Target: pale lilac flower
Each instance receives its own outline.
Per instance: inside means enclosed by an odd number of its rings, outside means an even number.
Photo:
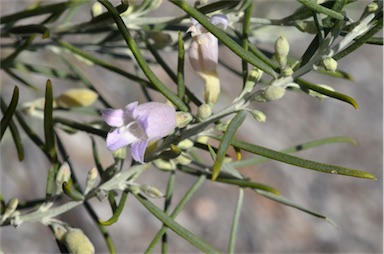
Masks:
[[[191,32],[192,40],[188,53],[190,62],[193,68],[205,81],[205,87],[204,96],[206,103],[210,105],[216,102],[220,93],[220,83],[216,69],[218,61],[218,39],[208,31],[199,23],[195,19],[191,19],[193,25],[186,32]],[[228,22],[226,15],[217,14],[212,16],[210,19],[211,23],[222,29],[226,29]]]
[[[138,105],[138,102],[132,102],[123,109],[108,109],[102,110],[102,117],[107,124],[114,128],[109,132],[106,139],[107,147],[110,150],[116,150],[125,146],[131,145],[131,152],[133,159],[141,163],[144,163],[144,156],[148,143],[162,138],[168,135],[176,126],[176,112],[172,107],[162,103],[154,102],[145,103]]]
[[[191,20],[193,25],[186,32],[190,32],[192,37],[192,41],[188,52],[189,56],[189,59],[194,70],[199,73],[208,73],[216,69],[218,61],[218,39],[193,18]],[[219,14],[213,15],[210,19],[211,23],[215,25],[224,30],[228,26],[228,21],[226,15]]]

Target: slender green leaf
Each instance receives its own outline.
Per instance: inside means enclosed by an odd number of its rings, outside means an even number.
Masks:
[[[212,181],[216,181],[215,180],[218,176],[221,169],[222,164],[227,152],[227,151],[231,144],[231,142],[237,130],[241,125],[245,119],[246,117],[246,112],[244,111],[240,111],[231,121],[228,126],[222,139],[219,146],[214,164],[212,168]]]
[[[2,136],[5,131],[8,125],[15,145],[18,156],[19,161],[22,161],[24,157],[24,151],[21,138],[17,127],[12,117],[8,120],[5,118],[8,118],[10,112],[8,112],[11,106],[11,105],[7,108],[6,104],[5,103],[2,99],[0,96],[1,111],[3,112],[3,118],[1,122],[1,126]],[[9,121],[9,123],[5,122]],[[15,89],[17,88],[16,86]],[[11,103],[12,105],[12,100]]]
[[[313,10],[318,13],[322,13],[330,17],[334,18],[338,20],[348,20],[348,18],[341,14],[342,13],[337,12],[318,4],[315,2],[311,0],[296,0],[307,7],[312,10]]]
[[[27,35],[38,34],[42,34],[42,38],[44,39],[49,38],[50,34],[50,33],[49,29],[45,26],[38,24],[32,24],[28,25],[25,25],[13,27],[6,31],[12,34],[23,35],[23,36]]]
[[[276,73],[273,69],[258,58],[244,49],[243,47],[238,44],[226,34],[221,30],[211,23],[203,14],[187,3],[183,0],[169,0],[174,4],[182,9],[194,18],[203,26],[214,35],[221,41],[230,49],[242,59],[247,61],[251,64],[255,66],[274,77],[278,77]]]
[[[370,173],[358,170],[332,165],[320,163],[313,161],[304,159],[273,150],[260,146],[240,141],[233,140],[231,144],[235,147],[256,154],[278,161],[282,162],[296,166],[313,170],[325,173],[336,174],[368,179],[377,180],[375,176]],[[211,135],[209,135],[213,138],[218,140],[222,140],[222,137]]]
[[[44,126],[45,144],[47,152],[49,153],[51,158],[51,162],[56,163],[57,161],[57,153],[55,143],[54,127],[53,116],[53,102],[54,98],[53,97],[52,84],[50,80],[47,80],[46,85],[45,103],[44,110]]]
[[[236,204],[235,211],[233,218],[231,229],[230,237],[228,245],[228,253],[232,254],[235,253],[235,247],[237,231],[239,222],[240,214],[244,198],[244,190],[243,188],[239,188],[239,192],[238,199]]]
[[[358,109],[358,105],[356,101],[352,98],[346,95],[336,92],[326,89],[316,85],[312,84],[309,82],[299,78],[294,81],[298,84],[305,90],[305,89],[309,89],[327,96],[330,97],[346,102],[353,106],[356,110]]]
[[[147,77],[157,89],[161,93],[168,99],[178,108],[183,111],[188,111],[188,108],[181,99],[164,84],[160,80],[151,69],[140,51],[140,50],[133,37],[130,33],[124,22],[117,11],[109,1],[105,0],[99,0],[99,2],[105,6],[111,14],[117,26],[120,31],[122,36],[131,50],[137,61],[139,65]]]
[[[17,104],[18,104],[19,94],[19,88],[16,86],[15,86],[10,104],[6,110],[2,107],[3,115],[4,113],[2,120],[1,118],[0,127],[0,140],[1,140],[5,132],[5,131],[9,125],[16,110]]]
[[[282,204],[288,206],[292,207],[307,213],[314,216],[325,220],[332,225],[336,227],[337,227],[335,223],[327,217],[317,212],[303,207],[279,195],[276,195],[272,193],[263,191],[261,190],[255,190],[255,192],[263,196]]]
[[[178,56],[177,75],[177,82],[176,80],[177,86],[177,93],[180,99],[183,99],[185,95],[185,91],[186,89],[185,85],[184,72],[184,58],[185,52],[184,45],[184,41],[181,35],[181,33],[182,32],[178,31]],[[197,106],[200,106],[201,102],[199,100],[200,104]]]
[[[305,150],[312,148],[321,146],[326,144],[343,143],[350,143],[355,145],[356,144],[355,140],[347,137],[329,137],[331,138],[326,138],[312,141],[310,142],[304,143],[285,149],[280,152],[284,153],[289,154]],[[262,163],[267,161],[271,159],[264,157],[257,156],[252,158],[244,160],[231,162],[230,165],[233,167],[243,167]]]
[[[164,213],[164,212],[143,196],[134,194],[141,204],[147,208],[152,214],[177,234],[196,247],[205,253],[219,253],[219,251],[198,237],[194,234],[183,227],[179,224],[173,219]]]
[[[75,2],[76,1],[69,1],[67,2],[57,3],[38,7],[33,9],[24,10],[20,12],[14,13],[10,15],[3,16],[0,20],[0,24],[15,22],[25,18],[27,18],[44,14],[48,14],[61,9],[66,9],[71,2]],[[78,1],[76,2],[81,2],[82,1]]]
[[[164,213],[168,215],[170,210],[170,207],[174,191],[175,181],[176,179],[175,170],[172,170],[170,173],[167,186],[165,197],[164,206]],[[168,253],[168,240],[167,233],[165,232],[162,237],[161,252],[162,253]],[[163,225],[166,229],[166,225],[164,223]]]
[[[129,192],[127,191],[123,191],[122,195],[120,199],[119,205],[118,205],[116,210],[114,212],[112,217],[106,221],[99,221],[102,225],[107,226],[109,226],[113,224],[118,221],[119,216],[120,216],[122,211],[123,211],[127,197]]]

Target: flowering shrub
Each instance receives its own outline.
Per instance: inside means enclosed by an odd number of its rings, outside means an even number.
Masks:
[[[325,78],[351,79],[351,75],[341,70],[342,65],[340,60],[366,44],[382,45],[382,38],[375,35],[382,29],[382,1],[374,1],[361,10],[358,20],[353,20],[348,11],[353,1],[326,1],[320,4],[310,0],[297,0],[296,10],[290,15],[275,19],[254,17],[252,12],[258,6],[258,1],[201,1],[192,6],[184,0],[170,0],[168,4],[158,0],[145,0],[140,2],[125,0],[118,4],[103,0],[91,4],[86,1],[69,0],[65,2],[43,4],[39,3],[1,18],[2,48],[1,68],[13,81],[3,83],[3,88],[14,91],[1,98],[1,130],[2,152],[13,140],[12,153],[31,170],[37,170],[42,164],[39,157],[31,165],[24,162],[29,155],[26,143],[31,141],[47,163],[44,178],[45,195],[27,201],[2,187],[1,204],[1,227],[24,227],[27,223],[36,222],[50,230],[61,252],[80,253],[102,252],[95,243],[95,236],[74,221],[61,217],[83,206],[98,229],[108,251],[112,253],[128,251],[116,247],[107,227],[124,220],[122,213],[131,207],[125,205],[128,196],[132,196],[155,218],[163,224],[151,242],[143,241],[147,252],[167,252],[172,243],[173,232],[201,252],[207,253],[244,251],[248,252],[269,251],[261,249],[240,249],[236,246],[241,210],[246,202],[245,189],[285,206],[292,207],[335,225],[328,217],[292,201],[261,177],[248,176],[240,167],[259,165],[267,159],[322,173],[375,180],[380,172],[370,173],[371,168],[360,170],[302,158],[293,153],[331,143],[354,143],[353,139],[346,137],[327,137],[279,151],[255,144],[250,137],[265,135],[257,130],[241,136],[247,118],[254,118],[251,126],[258,126],[269,120],[265,109],[295,93],[302,98],[310,97],[328,101],[339,101],[358,109],[358,102],[353,98],[340,92],[335,84],[316,84],[303,75],[314,72]],[[227,247],[219,245],[195,233],[176,218],[206,181],[236,187],[238,195],[231,223],[223,219],[218,223],[231,225],[227,232],[217,232],[229,236]],[[276,32],[268,47],[259,47],[254,30],[271,26],[280,26],[311,35],[312,40],[299,58],[291,51],[290,39]],[[124,78],[124,89],[113,82],[95,81],[91,74],[81,71],[84,66],[96,69],[107,80],[108,73],[119,74]],[[92,166],[82,180],[74,158],[85,149],[93,154]],[[35,54],[36,49],[60,60],[60,65],[28,63],[23,54]],[[44,78],[45,97],[28,100],[27,94],[40,88],[22,73],[29,75],[36,74]],[[167,174],[168,184],[144,182],[142,177],[149,169],[156,169]],[[196,181],[185,194],[181,194],[175,183],[176,173],[195,177]],[[63,135],[74,136],[80,133],[86,134],[93,143],[70,147]],[[219,61],[223,48],[231,52],[234,63],[241,63],[240,72]],[[178,10],[179,14],[172,16],[157,16],[156,11],[167,4]],[[220,67],[237,76],[238,84],[229,84]],[[93,16],[78,22],[76,10],[83,14],[90,8]],[[106,205],[111,216],[104,220],[99,211]],[[275,132],[290,132],[284,125],[286,119],[279,119],[281,128]],[[8,167],[2,166],[2,178],[11,178]],[[181,195],[179,203],[174,207],[170,204],[175,195]],[[229,87],[230,98],[223,96],[222,86]],[[162,52],[173,52],[166,61],[162,56]],[[195,73],[184,73],[188,64]],[[66,81],[72,86],[64,88],[59,84]],[[142,89],[139,94],[133,87],[135,83]],[[200,86],[198,77],[203,78],[204,88]],[[19,252],[16,247],[5,252]],[[202,213],[209,217],[209,208]],[[165,72],[169,77],[168,81],[162,76]],[[165,204],[159,209],[159,200]],[[154,249],[160,240],[160,249]],[[74,88],[72,82],[81,86]],[[157,67],[164,71],[161,75]]]

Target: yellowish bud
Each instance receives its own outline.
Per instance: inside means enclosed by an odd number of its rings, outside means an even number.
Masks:
[[[286,77],[292,76],[293,72],[292,68],[288,66],[286,66],[286,67],[282,69],[282,74],[285,78]]]
[[[322,65],[323,63],[324,68],[328,71],[335,72],[337,68],[338,64],[336,60],[335,60],[331,57],[325,57],[323,60]]]
[[[95,92],[89,89],[70,89],[65,92],[59,96],[55,98],[55,100],[56,104],[60,107],[67,108],[80,107],[84,107],[92,105],[97,99],[99,95]]]
[[[71,253],[78,254],[91,254],[95,253],[95,249],[92,243],[89,239],[83,232],[82,230],[78,229],[69,229],[67,234],[65,235],[64,239],[64,243],[67,247],[69,252]]]
[[[193,119],[192,115],[188,112],[184,112],[178,111],[176,114],[176,126],[179,128],[183,128],[187,126]]]
[[[266,120],[266,115],[262,112],[258,110],[251,110],[249,111],[256,120],[260,122],[265,122]]]
[[[162,170],[169,171],[175,170],[176,168],[176,163],[172,160],[165,160],[160,158],[153,161],[153,164],[158,168]]]
[[[373,2],[369,4],[368,4],[367,8],[366,8],[368,12],[369,13],[373,13],[377,11],[378,9],[378,4],[374,2]]]
[[[194,143],[189,139],[185,139],[183,140],[180,142],[179,142],[177,146],[181,149],[184,150],[188,149],[192,147],[193,147]]]
[[[286,65],[287,61],[287,57],[290,49],[289,44],[287,40],[284,36],[280,36],[276,41],[274,46],[275,48],[275,56],[280,66],[280,68],[284,68]]]
[[[270,86],[263,90],[259,91],[254,95],[253,99],[256,101],[261,102],[265,102],[278,100],[282,98],[284,96],[286,89],[282,87],[276,86]]]
[[[66,162],[60,166],[60,167],[56,176],[56,195],[58,195],[63,192],[62,184],[65,182],[69,182],[69,181],[71,177],[71,171],[68,163]]]
[[[92,17],[94,17],[98,16],[103,13],[103,8],[102,4],[101,4],[98,2],[97,2],[93,4],[91,10]]]
[[[148,196],[152,198],[160,198],[164,197],[164,194],[157,189],[156,187],[144,184],[145,185],[140,185],[140,189]]]
[[[209,117],[212,113],[211,106],[207,104],[203,104],[199,106],[198,111],[198,115],[199,119],[203,120]]]

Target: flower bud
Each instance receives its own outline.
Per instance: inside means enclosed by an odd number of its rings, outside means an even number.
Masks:
[[[211,106],[207,104],[203,104],[199,106],[198,111],[198,115],[199,119],[203,120],[209,117],[212,113]]]
[[[338,64],[336,60],[335,60],[331,57],[328,56],[323,59],[322,63],[324,67],[327,71],[335,72],[337,68]]]
[[[64,182],[69,182],[71,177],[71,171],[68,163],[66,162],[64,162],[60,167],[56,176],[56,195],[57,195],[61,194],[63,190],[62,186]]]
[[[366,8],[368,13],[373,13],[377,11],[378,9],[378,4],[374,2],[373,2],[369,4],[368,5]]]
[[[179,145],[177,145],[180,149],[185,150],[190,148],[193,147],[194,143],[194,142],[189,139],[186,139],[182,140],[182,141],[177,144]]]
[[[266,120],[266,115],[262,112],[258,110],[251,110],[249,111],[255,119],[259,122],[265,122]]]
[[[283,71],[281,72],[282,76],[287,77],[292,76],[293,72],[292,68],[288,66],[287,66],[281,70]]]
[[[255,93],[255,94],[252,99],[259,102],[265,102],[278,100],[282,98],[284,96],[286,89],[282,87],[276,86],[270,86],[265,89],[266,90],[261,90]]]
[[[67,233],[64,237],[64,243],[70,253],[79,254],[91,254],[95,253],[95,249],[92,243],[89,239],[83,232],[82,230],[78,229],[74,229],[70,228]]]
[[[103,13],[103,8],[102,4],[101,4],[98,2],[97,2],[93,4],[91,8],[91,13],[92,17],[94,17],[98,16]]]
[[[203,144],[207,144],[209,139],[209,137],[204,135],[200,136],[198,136],[196,140],[198,142]]]
[[[15,212],[19,202],[17,198],[11,198],[8,203],[4,212],[4,213],[1,218],[1,223],[2,223],[10,216]]]
[[[284,36],[280,36],[276,41],[274,46],[275,48],[275,57],[279,64],[281,69],[285,67],[287,62],[287,58],[289,51],[289,44],[287,40]]]
[[[178,161],[176,162],[182,165],[187,165],[191,163],[193,161],[184,153],[182,153],[174,160]]]
[[[94,167],[89,171],[87,176],[86,187],[84,193],[87,194],[95,185],[97,179],[98,173],[97,168]]]
[[[66,108],[80,107],[84,107],[92,105],[97,99],[99,95],[95,92],[89,89],[70,89],[65,92],[59,96],[55,98],[55,101],[59,107]]]
[[[153,163],[157,168],[166,171],[171,171],[176,169],[176,163],[172,160],[165,160],[160,158],[155,160],[154,159]]]
[[[143,184],[144,185],[140,185],[140,189],[148,196],[152,198],[160,198],[164,197],[164,194],[160,192],[157,188],[154,187],[149,185]]]
[[[188,112],[184,112],[178,111],[180,112],[176,112],[176,126],[179,128],[183,128],[187,126],[193,119],[192,114]]]

